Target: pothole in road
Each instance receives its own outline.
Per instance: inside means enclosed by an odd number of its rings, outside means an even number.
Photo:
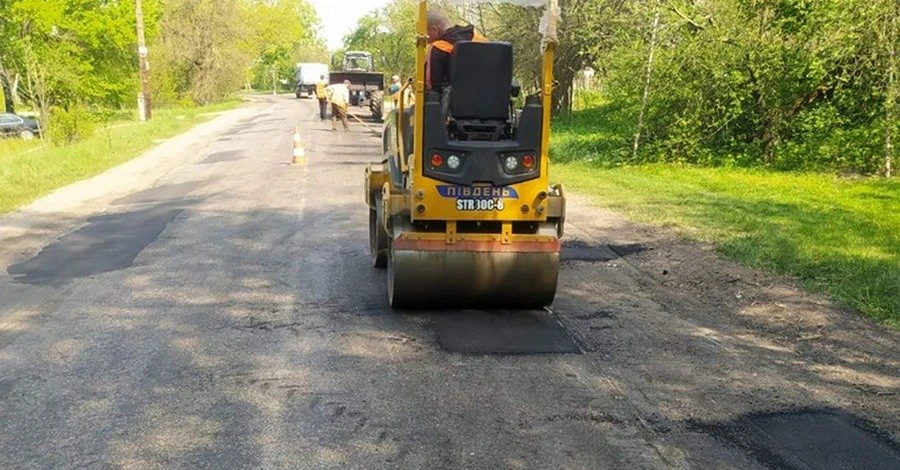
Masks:
[[[581,354],[579,348],[568,334],[551,315],[543,311],[461,311],[452,313],[437,313],[430,321],[441,347],[447,351],[468,354],[501,355],[570,354]]]
[[[714,435],[723,437],[751,451],[762,463],[773,468],[805,469],[900,469],[900,446],[875,432],[859,420],[840,411],[804,409],[795,412],[758,414],[741,418],[734,422],[710,426],[699,426]]]
[[[228,151],[219,152],[212,154],[200,162],[200,164],[212,164],[239,160],[243,158],[241,151],[237,150],[232,150]]]
[[[613,252],[620,257],[624,257],[635,254],[641,253],[648,250],[649,248],[642,244],[625,244],[623,245],[608,245],[609,249]]]
[[[13,282],[36,285],[59,285],[73,279],[130,268],[141,251],[156,240],[169,223],[176,218],[182,209],[169,206],[160,206],[121,214],[109,214],[90,219],[89,224],[47,246],[31,259],[11,266],[6,271],[15,278]]]

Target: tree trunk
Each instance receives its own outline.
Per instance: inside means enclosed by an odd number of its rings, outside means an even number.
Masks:
[[[890,21],[888,25],[889,33],[887,36],[888,42],[888,67],[885,109],[885,144],[884,169],[886,177],[891,177],[893,173],[892,165],[893,161],[894,145],[893,143],[896,124],[896,109],[897,101],[900,90],[898,90],[897,77],[896,43],[897,41],[897,22],[898,6],[892,1]]]
[[[660,10],[657,8],[652,27],[651,39],[646,70],[645,83],[636,131],[634,137],[632,160],[637,161],[639,148],[644,122],[645,114],[649,96],[652,76],[652,69],[655,50],[660,19]]]
[[[11,86],[11,96],[13,104],[20,102],[19,91],[19,87],[21,83],[21,75],[17,72],[14,77],[13,82]]]
[[[0,66],[0,86],[2,86],[2,90],[4,102],[5,113],[15,113],[15,101],[12,86],[10,83],[8,73],[1,63]]]
[[[574,75],[568,64],[558,63],[560,66],[555,74],[557,85],[552,92],[552,111],[554,115],[571,111],[572,107],[571,96],[571,90],[573,85]]]
[[[38,109],[39,116],[38,117],[41,129],[48,129],[50,102],[47,92],[45,71],[42,67],[42,63],[34,53],[31,47],[25,47],[25,77],[28,93],[30,100],[34,107]],[[45,136],[46,132],[40,132],[41,141],[45,140]]]
[[[4,72],[0,72],[0,85],[2,85],[2,88],[4,100],[4,107],[6,113],[15,113],[15,107],[11,84],[9,82],[7,74]]]

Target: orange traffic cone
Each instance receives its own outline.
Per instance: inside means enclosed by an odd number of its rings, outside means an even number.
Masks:
[[[299,128],[295,128],[295,132],[293,138],[293,154],[292,165],[304,165],[306,162],[306,157],[304,145],[301,137],[299,132]]]

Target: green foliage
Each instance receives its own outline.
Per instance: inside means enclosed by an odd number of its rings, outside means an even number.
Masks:
[[[245,72],[252,61],[252,53],[242,48],[247,32],[241,28],[242,16],[239,2],[235,0],[214,1],[210,0],[171,0],[166,3],[161,20],[159,38],[156,44],[150,48],[157,51],[151,57],[151,71],[155,70],[151,83],[156,83],[156,79],[160,80],[158,87],[160,98],[177,101],[185,98],[196,104],[208,104],[241,86],[245,77]]]
[[[846,173],[873,174],[883,170],[892,151],[887,142],[897,139],[896,103],[900,97],[900,72],[897,61],[899,4],[892,0],[686,0],[623,1],[619,0],[560,0],[561,20],[554,73],[554,113],[589,107],[574,87],[602,89],[602,102],[597,102],[596,91],[587,88],[596,110],[582,113],[568,141],[554,147],[568,159],[580,155],[608,164],[666,162],[738,166],[762,166],[782,170],[834,170]],[[455,24],[472,24],[492,39],[512,43],[515,50],[515,75],[528,94],[539,90],[541,66],[539,23],[541,10],[507,5],[442,5]],[[386,7],[363,17],[345,41],[344,48],[370,50],[384,72],[412,73],[415,0],[395,0]],[[598,72],[590,85],[580,74],[588,65]]]
[[[320,59],[325,56],[323,41],[317,36],[318,18],[307,0],[142,0],[145,34],[149,55],[154,106],[214,102],[246,84],[263,84],[293,77],[293,62],[312,57]],[[19,100],[47,113],[51,106],[69,107],[76,103],[112,108],[133,107],[139,89],[135,5],[134,0],[0,0],[0,80],[18,84]]]
[[[413,76],[415,64],[415,37],[418,2],[414,0],[394,0],[383,8],[370,13],[359,20],[354,30],[344,38],[344,51],[366,51],[372,53],[376,71],[382,72],[389,76],[395,74],[405,78]]]
[[[890,53],[898,47],[897,3],[891,0],[783,0],[775,1],[719,0],[707,1],[668,0],[657,2],[629,2],[623,9],[609,9],[614,18],[607,20],[613,33],[588,50],[604,91],[604,105],[580,116],[579,132],[605,126],[581,152],[610,164],[625,163],[670,162],[709,165],[764,166],[780,170],[833,170],[849,173],[873,174],[884,170],[888,138],[896,139],[898,126],[894,111],[898,98],[897,63]],[[656,42],[652,41],[653,21],[658,13],[661,19]],[[634,134],[640,132],[637,152],[633,152]],[[646,107],[641,101],[646,92]]]
[[[47,133],[51,141],[57,145],[65,145],[77,142],[83,140],[92,136],[96,128],[96,124],[92,115],[84,108],[80,106],[74,106],[68,109],[62,108],[52,108],[48,121]]]
[[[794,174],[742,169],[704,169],[670,164],[600,168],[584,162],[554,165],[554,177],[572,189],[592,195],[605,206],[620,210],[637,220],[675,228],[687,237],[716,243],[727,257],[745,264],[792,276],[812,290],[828,293],[839,301],[894,328],[900,328],[900,213],[900,182],[883,179],[845,179],[819,174]]]
[[[4,26],[0,27],[5,50],[0,52],[0,60],[11,75],[31,76],[32,80],[26,80],[23,92],[27,100],[35,102],[44,99],[46,104],[67,106],[76,102],[90,102],[116,107],[131,101],[137,89],[134,53],[135,20],[133,3],[124,1],[104,2],[104,8],[98,8],[95,2],[84,0],[59,0],[51,2],[36,0],[9,0],[0,4]],[[156,2],[147,0],[147,9],[152,12]],[[33,77],[38,75],[44,77],[36,83]]]
[[[621,103],[606,101],[596,97],[590,100],[583,111],[558,117],[554,122],[550,150],[552,160],[561,162],[584,161],[604,166],[616,166],[627,162],[630,156],[629,147],[629,137],[634,131],[631,115],[623,107]]]
[[[244,22],[249,28],[246,45],[256,59],[252,68],[252,83],[255,87],[271,89],[274,80],[293,77],[295,64],[299,62],[327,62],[327,53],[323,41],[315,34],[319,27],[319,19],[313,7],[304,0],[277,0],[259,1],[249,1],[244,13]]]

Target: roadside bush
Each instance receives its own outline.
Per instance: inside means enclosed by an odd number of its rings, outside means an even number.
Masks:
[[[56,108],[52,109],[48,121],[47,132],[50,139],[55,145],[67,145],[82,140],[91,136],[94,132],[96,128],[96,123],[93,117],[85,108],[75,106],[68,110],[61,108]]]

